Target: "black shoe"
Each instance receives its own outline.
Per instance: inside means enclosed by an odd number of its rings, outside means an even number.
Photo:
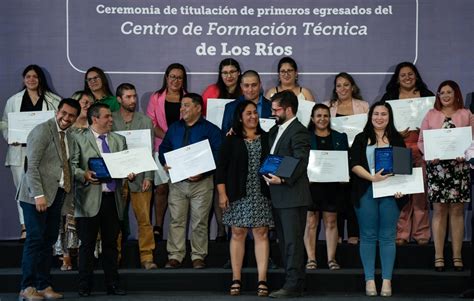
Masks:
[[[269,294],[270,299],[271,298],[289,298],[302,297],[303,295],[302,291],[298,290],[290,290],[282,288],[282,289],[275,291]]]
[[[458,297],[468,299],[473,299],[474,297],[474,289],[468,289],[461,293],[462,294]]]
[[[79,296],[82,297],[89,297],[91,294],[91,290],[88,288],[79,288],[78,293]]]
[[[126,295],[126,291],[117,286],[108,286],[107,289],[107,295]]]
[[[163,239],[163,231],[161,226],[154,226],[153,228],[154,240],[157,241],[162,241]]]

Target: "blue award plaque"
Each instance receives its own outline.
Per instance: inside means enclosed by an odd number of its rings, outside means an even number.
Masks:
[[[383,167],[382,175],[391,174],[393,173],[393,151],[392,147],[385,147],[381,148],[376,148],[375,151],[375,171],[376,173],[380,171]]]
[[[112,179],[104,160],[100,157],[95,157],[97,158],[89,158],[88,162],[88,166],[91,171],[95,172],[95,177],[101,182],[108,182]]]
[[[272,155],[268,155],[264,162],[260,168],[259,173],[261,175],[266,175],[271,174],[276,175],[276,173],[284,157],[282,156]]]

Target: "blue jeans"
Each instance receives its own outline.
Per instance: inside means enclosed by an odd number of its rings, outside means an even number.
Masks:
[[[392,275],[396,252],[396,247],[395,243],[397,222],[399,217],[400,212],[394,197],[373,198],[372,186],[370,186],[366,193],[360,198],[360,206],[355,208],[356,213],[359,224],[360,236],[360,253],[365,275],[365,281],[374,280],[375,268],[376,246],[378,240],[381,260],[382,274],[382,278],[388,280],[392,280]]]
[[[21,288],[22,290],[28,287],[34,287],[40,290],[44,289],[51,285],[51,279],[50,270],[53,252],[52,248],[57,240],[59,232],[62,205],[65,197],[65,193],[63,189],[58,189],[55,199],[51,205],[45,212],[38,212],[35,205],[28,203],[20,202],[23,211],[27,236],[23,247],[22,268],[22,275]]]

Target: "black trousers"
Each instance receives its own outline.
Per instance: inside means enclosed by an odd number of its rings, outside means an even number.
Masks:
[[[304,240],[303,240],[306,222],[307,212],[307,206],[302,207],[288,208],[274,208],[275,225],[279,241],[280,250],[283,264],[285,268],[285,282],[282,288],[293,291],[301,291],[304,289],[305,271],[305,263],[304,259],[305,253]]]
[[[94,251],[98,234],[100,229],[102,248],[102,265],[104,272],[106,286],[118,285],[119,278],[118,273],[118,257],[117,240],[120,229],[120,225],[115,202],[115,198],[113,193],[102,193],[102,202],[98,214],[93,217],[87,217],[77,218],[77,224],[78,236],[81,242],[79,250],[79,287],[85,289],[91,289],[93,285]]]

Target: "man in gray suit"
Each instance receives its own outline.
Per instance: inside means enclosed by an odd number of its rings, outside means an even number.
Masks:
[[[148,270],[158,268],[153,259],[153,251],[155,248],[155,243],[153,233],[153,229],[150,219],[150,210],[152,191],[153,171],[148,171],[136,175],[135,181],[128,183],[130,194],[130,200],[138,225],[138,239],[140,255],[140,260],[142,267]],[[122,83],[117,88],[116,93],[117,99],[121,106],[118,112],[112,112],[113,120],[113,131],[149,130],[150,140],[150,146],[153,145],[153,125],[151,119],[147,116],[139,112],[135,112],[137,101],[137,94],[134,85],[127,83]]]
[[[278,235],[281,253],[286,273],[285,283],[281,289],[271,293],[269,297],[276,298],[298,297],[302,295],[305,275],[304,256],[304,244],[303,239],[306,221],[307,209],[311,202],[307,169],[310,147],[310,132],[297,120],[296,115],[298,107],[298,99],[292,91],[285,91],[275,94],[272,98],[272,114],[276,119],[276,125],[269,130],[269,145],[271,145],[271,154],[293,157],[300,160],[290,178],[282,178],[275,175],[263,176],[270,187],[271,198],[274,210],[276,230]]]
[[[20,299],[29,300],[56,299],[63,298],[62,294],[55,292],[52,287],[50,271],[52,256],[52,247],[57,240],[60,223],[62,205],[66,197],[71,197],[72,186],[73,182],[69,157],[72,147],[72,138],[68,129],[75,121],[80,113],[81,108],[78,102],[72,99],[63,99],[60,103],[55,117],[35,127],[27,137],[27,170],[23,176],[17,192],[17,198],[24,212],[25,224],[28,234],[23,248],[22,267],[22,275]]]
[[[122,198],[122,179],[115,179],[102,183],[89,168],[88,164],[90,158],[102,157],[102,153],[117,152],[127,149],[125,137],[111,132],[113,120],[112,114],[107,104],[95,103],[88,110],[88,118],[89,128],[74,136],[75,140],[74,149],[71,160],[76,185],[75,206],[75,212],[78,234],[81,244],[79,251],[79,295],[85,297],[90,295],[93,282],[93,273],[94,251],[97,236],[100,228],[102,247],[102,262],[107,294],[118,295],[126,295],[125,291],[119,287],[119,282],[117,258],[118,257],[117,240],[120,229],[120,221],[123,216],[125,204]],[[128,180],[134,181],[134,174],[130,174]]]

